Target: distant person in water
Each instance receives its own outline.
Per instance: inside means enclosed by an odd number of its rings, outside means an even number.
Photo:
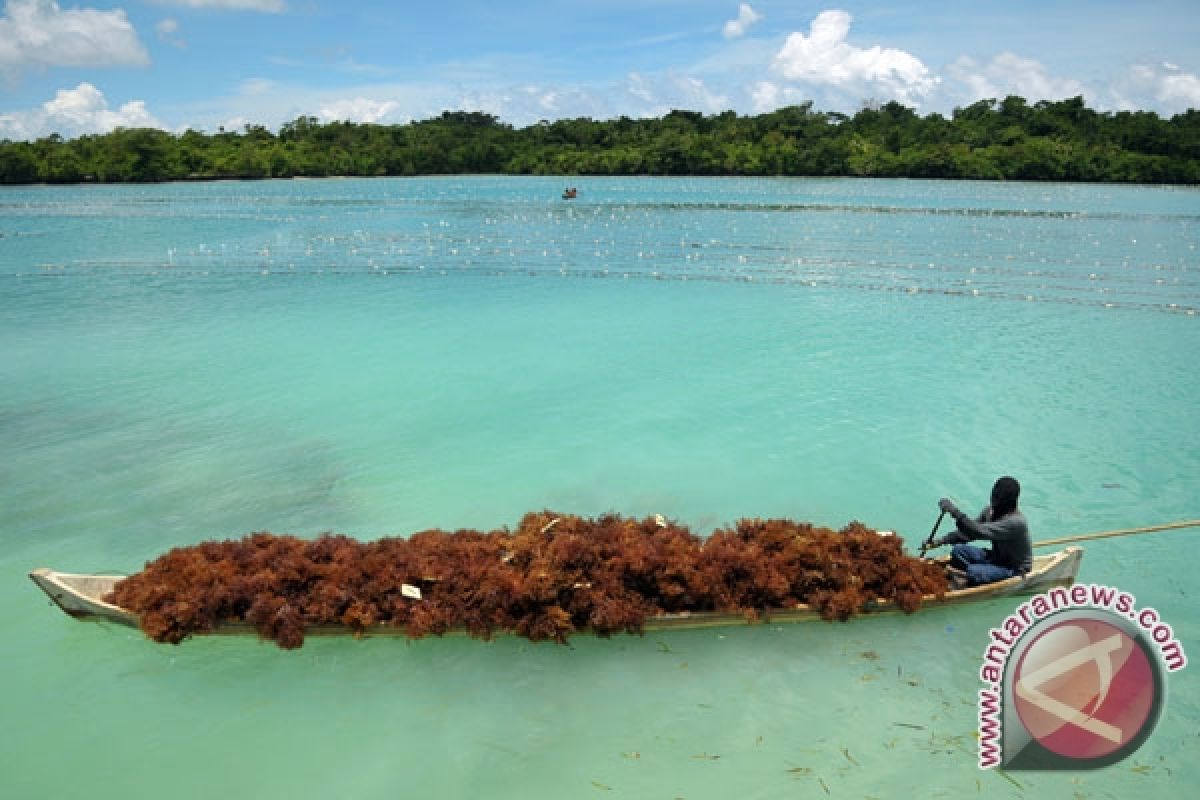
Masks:
[[[1018,509],[1020,486],[1015,478],[1004,476],[996,481],[991,492],[990,503],[975,520],[960,511],[949,498],[939,500],[939,508],[955,520],[958,529],[931,543],[936,547],[952,544],[951,567],[958,572],[959,581],[971,586],[990,583],[1029,572],[1032,567],[1032,545],[1025,516]],[[991,549],[986,550],[966,543],[974,540],[985,540],[991,543]]]

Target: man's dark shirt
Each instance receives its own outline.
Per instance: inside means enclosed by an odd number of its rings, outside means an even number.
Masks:
[[[1012,569],[1018,572],[1028,572],[1032,567],[1032,545],[1026,520],[1021,511],[1014,511],[997,520],[992,520],[992,509],[989,505],[974,521],[960,511],[955,515],[957,530],[947,535],[944,540],[949,544],[962,543],[972,540],[988,540],[992,546],[990,561],[994,564]]]

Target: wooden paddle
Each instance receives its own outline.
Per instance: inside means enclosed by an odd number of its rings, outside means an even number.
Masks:
[[[926,552],[931,547],[939,527],[947,512],[942,511],[936,521],[931,532],[923,544],[920,549],[919,557],[924,558]]]

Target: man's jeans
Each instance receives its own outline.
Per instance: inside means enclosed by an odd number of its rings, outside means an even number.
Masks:
[[[969,584],[973,586],[990,583],[1006,579],[1016,574],[1014,570],[991,563],[989,559],[991,553],[980,548],[966,544],[955,544],[952,550],[950,561],[951,565],[966,572]]]

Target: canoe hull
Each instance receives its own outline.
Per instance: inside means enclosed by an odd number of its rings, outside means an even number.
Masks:
[[[125,576],[63,573],[40,567],[30,573],[30,577],[65,613],[78,619],[105,621],[135,628],[140,627],[137,613],[103,601],[103,597]],[[1003,597],[1035,594],[1056,586],[1069,586],[1075,582],[1084,552],[1079,547],[1068,547],[1061,551],[1036,558],[1033,571],[1025,577],[1015,577],[992,584],[948,592],[942,597],[926,596],[921,608],[968,603]],[[727,627],[765,622],[774,624],[820,620],[819,612],[806,604],[792,608],[771,610],[751,617],[740,613],[696,612],[658,615],[645,620],[644,629],[650,631]],[[306,626],[305,636],[347,636],[355,633],[350,627],[338,625]],[[255,634],[254,626],[245,623],[223,623],[214,630],[213,634],[232,635]],[[861,609],[865,615],[901,613],[893,603],[880,600]],[[380,624],[368,630],[369,636],[406,636],[405,629]]]
[[[57,572],[46,568],[38,568],[28,575],[65,613],[78,619],[104,620],[134,627],[139,627],[138,616],[134,613],[101,600],[124,575],[88,575]]]

